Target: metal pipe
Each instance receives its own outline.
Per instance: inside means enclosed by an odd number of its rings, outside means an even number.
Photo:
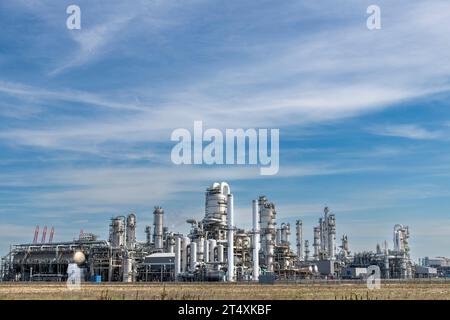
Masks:
[[[257,200],[253,200],[252,204],[253,212],[253,267],[253,280],[258,282],[259,278],[259,258],[260,236],[259,215]]]
[[[204,239],[203,249],[204,251],[203,256],[203,260],[205,263],[209,262],[209,241],[206,239]]]
[[[304,260],[303,241],[303,224],[302,220],[297,220],[296,223],[296,239],[297,251],[297,255],[298,261],[302,261]]]
[[[176,241],[175,248],[175,277],[179,274],[181,273],[181,251],[182,241],[181,237],[176,237],[175,243]]]
[[[182,243],[182,257],[181,270],[182,272],[186,272],[188,269],[188,262],[187,264],[188,259],[187,250],[188,250],[188,246],[190,243],[190,238],[186,237],[184,237]]]
[[[228,260],[227,277],[229,282],[235,281],[234,280],[234,225],[234,206],[233,195],[229,193],[227,204],[227,211],[228,233],[228,246],[227,250],[228,256]]]

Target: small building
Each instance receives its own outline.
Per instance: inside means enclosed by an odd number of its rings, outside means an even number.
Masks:
[[[347,267],[342,270],[342,278],[345,279],[360,279],[364,278],[367,274],[367,268],[359,267]]]
[[[175,253],[154,253],[144,258],[144,275],[145,281],[174,281],[175,277]]]
[[[437,268],[421,266],[416,266],[415,275],[418,278],[426,278],[437,277],[438,273],[438,272]]]
[[[330,260],[321,260],[314,263],[317,265],[318,271],[321,275],[329,276],[330,275],[335,275],[335,267],[334,262],[336,261]]]

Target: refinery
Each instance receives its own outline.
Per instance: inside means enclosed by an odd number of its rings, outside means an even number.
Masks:
[[[348,235],[344,234],[337,238],[337,216],[326,206],[314,229],[312,242],[304,237],[303,220],[297,220],[294,225],[278,221],[276,206],[264,195],[252,201],[252,229],[247,230],[237,227],[234,222],[234,198],[228,183],[213,183],[205,192],[205,212],[203,218],[186,220],[191,229],[188,234],[177,233],[165,226],[164,209],[156,205],[153,212],[154,225],[145,227],[146,241],[138,243],[136,236],[137,217],[133,213],[112,218],[109,227],[109,240],[99,240],[94,234],[82,232],[76,241],[53,243],[54,228],[50,232],[50,238],[46,241],[47,227],[43,229],[41,242],[37,226],[33,243],[12,245],[10,252],[2,258],[0,280],[5,281],[66,281],[69,264],[74,263],[74,257],[81,252],[84,258],[79,264],[85,281],[106,282],[123,282],[127,283],[156,281],[161,282],[177,281],[182,282],[206,281],[227,282],[245,282],[298,281],[304,279],[367,279],[369,266],[378,266],[382,279],[402,279],[448,277],[450,273],[450,260],[445,258],[423,258],[417,265],[411,260],[409,243],[410,233],[409,227],[399,224],[393,226],[393,243],[390,249],[387,242],[376,245],[375,251],[351,252]]]

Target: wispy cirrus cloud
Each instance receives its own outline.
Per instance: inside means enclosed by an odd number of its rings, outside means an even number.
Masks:
[[[395,125],[389,124],[391,125],[377,126],[373,127],[368,131],[377,135],[396,137],[411,139],[420,140],[432,140],[441,138],[445,137],[442,131],[436,130],[430,130],[422,127],[418,125],[410,124],[399,124]]]
[[[71,33],[71,37],[76,43],[78,47],[75,53],[69,56],[68,59],[55,69],[49,72],[49,76],[55,76],[72,68],[81,66],[93,61],[101,55],[106,54],[109,50],[108,45],[118,37],[118,33],[125,28],[129,22],[136,16],[136,12],[132,14],[114,16],[103,19],[107,22],[98,24],[91,28],[85,28]]]

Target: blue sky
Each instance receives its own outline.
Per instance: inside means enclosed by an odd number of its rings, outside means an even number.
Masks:
[[[446,1],[242,1],[87,1],[7,0],[0,4],[0,253],[5,254],[9,244],[31,241],[35,225],[55,225],[55,241],[75,238],[81,228],[107,238],[109,217],[134,211],[138,214],[139,238],[144,239],[144,225],[152,223],[152,206],[161,205],[165,208],[167,225],[177,231],[187,232],[186,217],[203,217],[204,189],[214,181],[228,181],[235,196],[238,226],[250,226],[251,200],[263,194],[277,204],[279,221],[293,222],[298,218],[304,219],[306,238],[312,239],[312,229],[326,204],[337,214],[338,236],[348,233],[352,252],[374,248],[378,242],[392,242],[392,229],[396,222],[411,226],[412,256],[450,256],[450,148],[449,144],[450,120],[450,3]],[[206,128],[280,128],[280,170],[277,176],[261,177],[257,168],[241,166],[175,166],[170,163],[171,133],[176,128],[192,129],[195,120],[202,120]],[[66,7],[71,4],[80,5],[82,14],[82,30],[66,29]],[[366,9],[372,3],[381,7],[382,30],[370,31],[366,28]]]

